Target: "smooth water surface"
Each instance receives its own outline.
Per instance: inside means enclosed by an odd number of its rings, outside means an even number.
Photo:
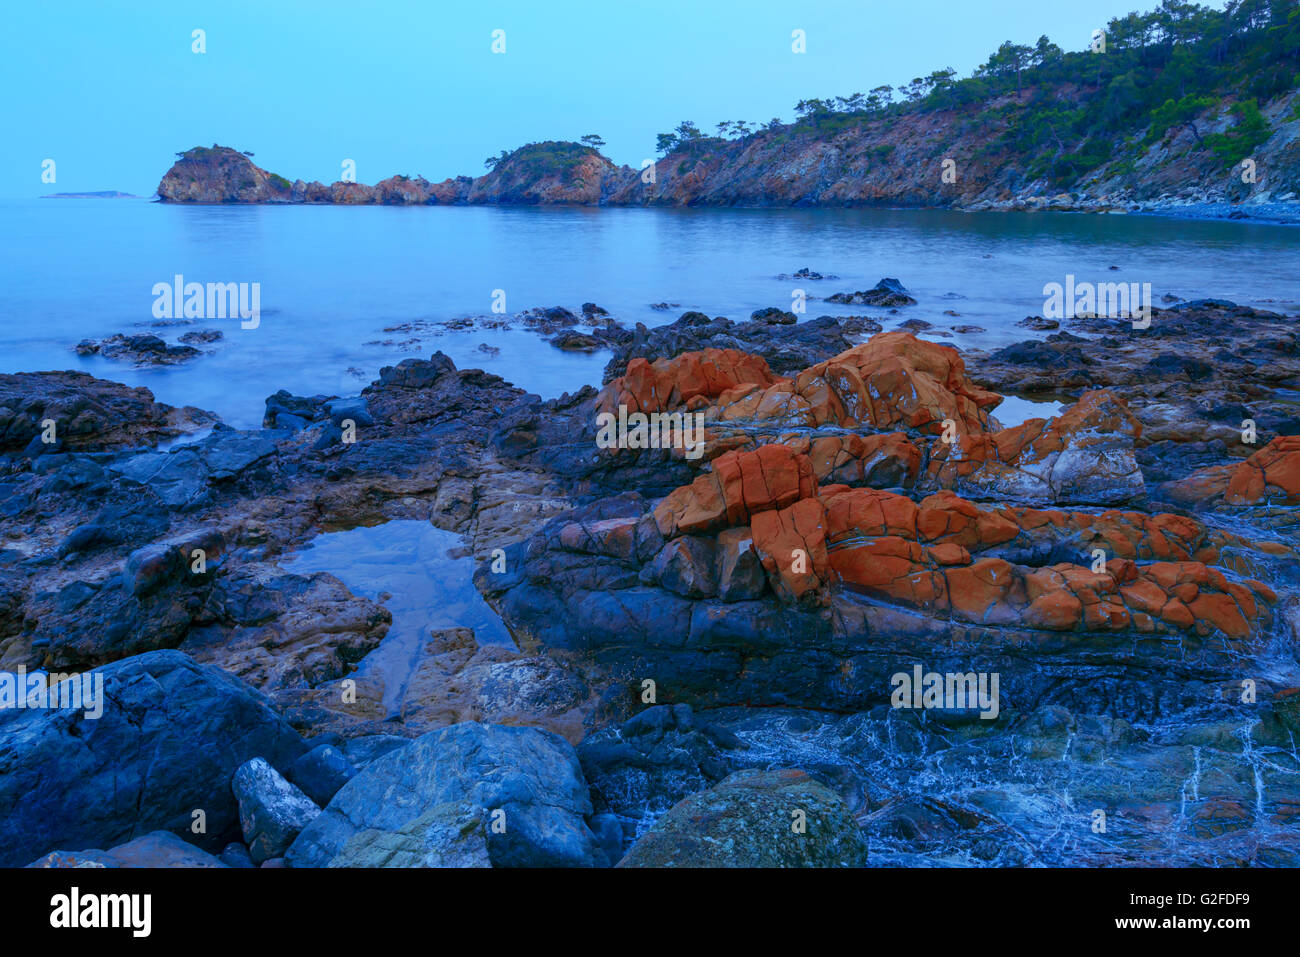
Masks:
[[[330,572],[356,593],[383,603],[393,615],[392,625],[379,646],[362,660],[360,674],[378,673],[384,680],[386,706],[395,711],[432,631],[455,627],[472,628],[479,643],[516,647],[507,629],[472,584],[473,560],[460,554],[461,536],[418,520],[395,520],[376,526],[324,533],[313,539],[309,546],[282,564],[286,570],[299,574]]]
[[[1292,227],[1113,215],[959,213],[940,211],[742,209],[720,210],[455,207],[173,206],[139,200],[66,199],[1,202],[4,276],[0,291],[0,372],[76,368],[153,390],[162,402],[213,409],[236,427],[259,425],[266,396],[283,387],[297,393],[356,394],[386,365],[441,348],[461,366],[485,368],[547,398],[600,380],[607,354],[563,354],[527,330],[472,330],[409,341],[411,334],[386,327],[491,314],[494,290],[504,290],[506,312],[595,301],[627,325],[667,323],[689,308],[738,319],[765,305],[790,306],[797,288],[814,297],[868,288],[885,275],[899,278],[920,302],[897,313],[811,301],[805,314],[866,314],[882,317],[887,329],[908,318],[923,318],[940,331],[971,324],[987,331],[941,339],[959,347],[999,345],[1034,337],[1014,323],[1044,309],[1043,285],[1073,274],[1083,282],[1149,282],[1158,305],[1161,296],[1220,297],[1291,313],[1300,301],[1300,231]],[[190,326],[153,327],[153,286],[180,273],[190,282],[259,282],[262,314],[259,328],[244,331],[235,320],[201,320]],[[80,339],[152,330],[172,342],[186,330],[220,327],[226,336],[206,355],[179,367],[144,369],[72,351]],[[776,279],[805,266],[840,278],[815,282]],[[657,301],[680,304],[667,312],[650,308]],[[477,349],[482,342],[501,350],[495,355]]]

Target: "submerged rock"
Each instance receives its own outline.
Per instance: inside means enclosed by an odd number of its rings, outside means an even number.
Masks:
[[[837,293],[828,297],[828,301],[845,304],[862,304],[885,308],[916,304],[916,300],[908,293],[899,280],[892,278],[883,278],[870,290],[848,293]]]
[[[100,341],[84,340],[76,346],[76,351],[80,356],[99,355],[105,358],[132,362],[138,366],[171,365],[182,363],[199,356],[202,352],[190,345],[170,345],[158,336],[150,334],[122,335],[117,334]],[[211,339],[197,339],[198,333],[190,333],[191,341],[214,341]]]

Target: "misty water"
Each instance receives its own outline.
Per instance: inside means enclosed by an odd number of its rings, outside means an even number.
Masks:
[[[1300,231],[1290,227],[1149,217],[891,210],[490,208],[485,207],[173,206],[138,200],[65,199],[2,202],[4,282],[0,285],[0,372],[75,369],[151,389],[161,401],[210,409],[238,428],[259,426],[266,396],[282,388],[301,394],[356,394],[386,365],[441,349],[462,367],[484,368],[546,398],[599,381],[608,353],[567,354],[523,329],[411,334],[395,327],[491,314],[494,290],[504,290],[509,314],[535,306],[600,304],[625,325],[669,323],[688,308],[741,320],[764,305],[790,307],[794,289],[812,295],[805,316],[866,314],[882,318],[887,329],[915,317],[935,324],[930,337],[959,325],[980,326],[984,333],[953,333],[943,340],[960,348],[1002,345],[1034,336],[1014,323],[1044,309],[1043,285],[1074,275],[1081,281],[1150,283],[1157,305],[1163,295],[1224,298],[1291,313],[1300,301]],[[259,282],[262,313],[259,328],[246,330],[231,319],[155,328],[153,287],[179,274],[188,282]],[[149,369],[73,352],[79,340],[151,331],[174,343],[186,331],[210,328],[225,332],[200,358],[179,366]],[[818,301],[835,292],[869,288],[884,275],[900,278],[920,303],[897,313]],[[777,279],[804,266],[837,278],[813,282]],[[1003,422],[1024,416],[1006,407]]]

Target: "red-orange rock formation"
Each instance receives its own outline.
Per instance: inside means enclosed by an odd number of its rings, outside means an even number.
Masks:
[[[1164,488],[1173,500],[1191,505],[1219,502],[1234,506],[1269,504],[1292,504],[1300,502],[1300,436],[1278,436],[1262,449],[1241,462],[1202,469]]]
[[[713,399],[745,383],[761,387],[780,381],[762,358],[737,350],[709,349],[680,355],[671,359],[663,359],[650,363],[640,357],[629,362],[626,374],[612,381],[603,389],[598,401],[598,410],[613,412],[622,404],[630,412],[646,413],[698,408],[708,403],[702,400]]]
[[[654,510],[655,521],[664,537],[717,530],[746,523],[754,515],[767,510],[783,508],[798,500],[816,495],[816,482],[810,460],[782,445],[768,445],[751,452],[729,452],[714,461],[710,472],[671,493]]]

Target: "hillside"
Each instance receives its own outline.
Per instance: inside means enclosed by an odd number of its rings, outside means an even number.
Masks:
[[[1066,53],[1044,36],[1032,47],[1007,42],[965,80],[944,68],[899,88],[878,87],[869,94],[799,101],[793,123],[720,123],[715,137],[688,120],[658,138],[661,155],[650,171],[616,166],[592,146],[566,142],[533,143],[489,160],[489,173],[434,182],[399,175],[372,186],[291,182],[257,167],[243,154],[221,147],[190,149],[163,179],[158,195],[166,202],[304,202],[308,203],[873,206],[1108,210],[1210,203],[1294,205],[1300,192],[1300,0],[1234,0],[1224,12],[1171,0],[1156,11],[1113,20],[1087,50]]]

